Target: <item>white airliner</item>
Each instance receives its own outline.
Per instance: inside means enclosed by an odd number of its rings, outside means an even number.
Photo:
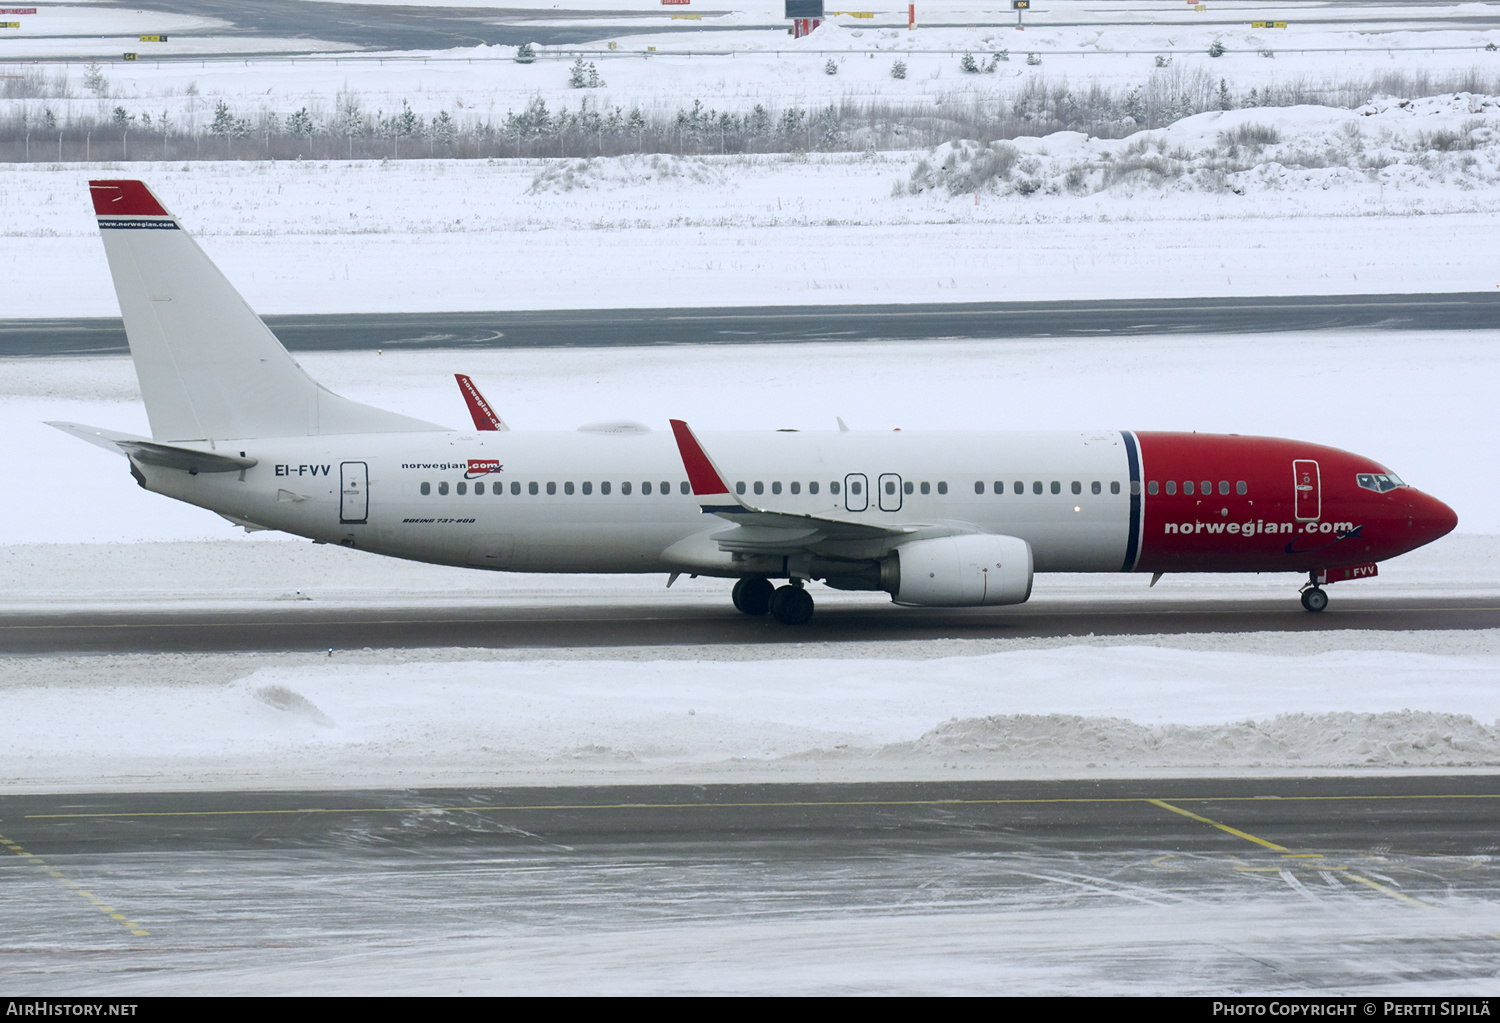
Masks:
[[[153,436],[146,438],[70,423],[51,425],[124,456],[142,488],[211,510],[248,529],[275,529],[329,543],[412,560],[503,571],[696,574],[733,579],[736,608],[797,625],[813,615],[812,580],[843,590],[883,590],[904,606],[1012,605],[1029,599],[1034,572],[1306,571],[1303,606],[1318,612],[1328,604],[1322,583],[1374,575],[1377,562],[1430,542],[1455,528],[1455,513],[1368,458],[1314,444],[1270,438],[1099,430],[1068,432],[740,432],[697,435],[681,420],[662,432],[631,422],[596,424],[571,433],[510,431],[466,376],[458,379],[477,428],[458,431],[338,397],[311,380],[142,181],[108,180],[89,184]]]

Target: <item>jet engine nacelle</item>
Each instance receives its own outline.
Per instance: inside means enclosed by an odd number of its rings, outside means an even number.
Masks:
[[[1018,537],[983,534],[967,534],[909,542],[893,549],[899,568],[899,582],[892,598],[898,604],[932,606],[976,606],[1018,604],[1030,598],[1033,574],[1033,560],[1030,545]]]

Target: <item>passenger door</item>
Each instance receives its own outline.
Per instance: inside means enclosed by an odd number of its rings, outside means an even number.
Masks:
[[[366,462],[341,462],[341,491],[340,524],[357,524],[367,522],[368,512],[368,471]]]
[[[1300,521],[1316,520],[1320,517],[1321,503],[1320,473],[1318,463],[1314,460],[1294,460],[1294,517]]]

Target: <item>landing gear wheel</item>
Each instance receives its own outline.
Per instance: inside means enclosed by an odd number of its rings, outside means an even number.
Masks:
[[[801,586],[785,585],[775,590],[770,603],[770,614],[779,622],[789,625],[799,625],[807,623],[814,614],[814,600]]]
[[[760,577],[752,577],[739,579],[732,589],[732,599],[736,609],[748,615],[755,616],[765,615],[770,609],[772,599],[775,589],[768,579]]]
[[[1321,612],[1328,606],[1329,598],[1325,591],[1315,586],[1302,591],[1301,602],[1304,608],[1310,612]]]

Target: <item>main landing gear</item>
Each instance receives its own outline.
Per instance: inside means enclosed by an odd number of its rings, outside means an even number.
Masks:
[[[814,600],[799,581],[778,588],[763,577],[742,578],[733,586],[732,595],[734,606],[743,613],[753,616],[759,616],[768,613],[777,621],[789,625],[800,625],[810,621],[814,611]]]
[[[1310,573],[1309,582],[1302,587],[1301,594],[1301,602],[1304,609],[1310,612],[1322,612],[1328,606],[1329,600],[1327,593],[1318,584],[1318,572]]]

